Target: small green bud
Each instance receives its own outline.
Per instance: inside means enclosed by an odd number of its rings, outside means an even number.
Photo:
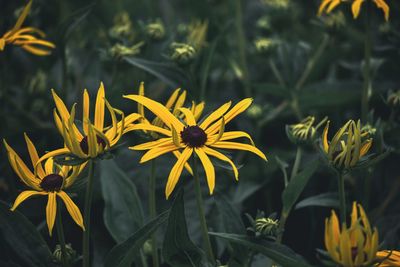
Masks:
[[[279,226],[279,222],[280,221],[269,218],[257,218],[255,222],[255,228],[256,232],[257,232],[263,235],[263,236],[276,237],[277,235],[278,230]]]
[[[250,106],[247,110],[247,112],[246,112],[249,117],[254,118],[258,118],[262,115],[263,111],[263,110],[261,106],[256,104],[254,104]]]
[[[165,36],[165,29],[164,25],[161,20],[156,20],[155,22],[147,24],[145,28],[146,34],[150,39],[157,41],[162,40]]]
[[[144,42],[140,42],[132,46],[128,47],[118,43],[113,46],[109,51],[110,55],[115,58],[120,58],[124,56],[131,56],[136,55],[140,53],[140,49],[144,44]]]
[[[175,43],[175,42],[171,44],[172,53],[170,57],[171,59],[181,65],[185,65],[189,64],[196,58],[197,54],[196,49],[192,46],[188,44],[182,43]]]
[[[317,126],[314,126],[315,118],[316,117],[310,116],[307,117],[300,122],[296,124],[288,125],[286,127],[286,132],[289,139],[290,140],[295,144],[299,145],[304,144],[311,143],[315,140],[315,135],[319,127],[321,127],[324,122],[328,119],[324,118]]]
[[[389,94],[387,98],[387,103],[390,107],[394,108],[398,108],[400,105],[400,90],[395,91],[397,92],[389,92]]]
[[[119,39],[128,38],[132,38],[133,34],[133,30],[132,23],[130,19],[129,15],[127,12],[123,12],[118,14],[114,17],[114,23],[113,27],[109,30],[109,35],[113,38]]]
[[[265,53],[269,51],[276,46],[277,42],[275,40],[267,38],[261,37],[263,38],[259,38],[254,42],[255,48],[256,46],[256,51],[259,53]]]
[[[263,16],[261,17],[257,20],[256,25],[257,27],[263,30],[270,30],[271,28],[270,18],[267,16]]]
[[[65,249],[66,255],[64,255],[66,262],[70,263],[74,262],[77,258],[77,254],[75,250],[72,248],[71,244],[66,244]],[[61,245],[57,244],[53,253],[53,258],[54,262],[61,265],[62,263],[62,252]]]
[[[152,240],[151,242],[150,238],[148,241],[147,239],[143,246],[143,251],[145,255],[151,255],[153,250]]]

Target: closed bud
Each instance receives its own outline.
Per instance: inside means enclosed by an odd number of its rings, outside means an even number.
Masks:
[[[161,20],[156,20],[155,22],[147,24],[145,28],[146,34],[150,39],[157,41],[162,40],[165,36],[165,29],[164,25]]]
[[[319,127],[321,127],[323,124],[327,119],[328,118],[324,118],[318,125],[314,126],[315,121],[315,117],[311,116],[308,116],[308,117],[304,119],[300,122],[299,123],[286,126],[286,132],[288,137],[293,143],[298,145],[303,144],[312,143],[315,139],[315,135]]]
[[[119,39],[128,38],[132,38],[133,34],[133,30],[132,23],[130,19],[129,15],[127,12],[123,12],[118,14],[114,17],[114,23],[113,27],[109,30],[109,35],[114,38]]]
[[[280,221],[269,218],[257,218],[255,222],[255,228],[256,232],[257,232],[264,236],[271,237],[276,237],[277,235],[278,230],[279,226],[279,222]]]
[[[181,65],[185,65],[189,64],[196,58],[197,54],[196,49],[192,46],[188,44],[182,43],[175,43],[175,42],[171,44],[172,53],[170,57],[172,60]]]
[[[65,261],[69,263],[71,263],[75,261],[77,257],[77,255],[76,251],[72,248],[71,244],[66,244],[65,247],[65,251],[66,255],[64,255]],[[60,245],[58,244],[57,244],[53,253],[53,256],[54,262],[61,265],[62,263],[62,250]]]
[[[278,42],[272,39],[263,37],[255,40],[254,43],[256,50],[258,53],[263,54],[269,51],[275,47],[276,47],[277,43]]]
[[[144,44],[144,42],[140,42],[132,46],[125,46],[121,44],[115,44],[109,51],[110,55],[115,58],[120,58],[124,56],[132,56],[136,55],[140,53],[140,49]]]

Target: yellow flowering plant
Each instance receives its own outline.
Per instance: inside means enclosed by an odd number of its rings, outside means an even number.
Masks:
[[[365,267],[369,266],[374,262],[378,248],[378,232],[376,228],[371,229],[369,221],[364,210],[360,204],[353,202],[351,217],[351,223],[348,228],[345,221],[340,225],[339,220],[334,210],[331,213],[331,217],[325,220],[325,239],[324,237],[325,246],[332,260],[342,267]]]
[[[325,12],[329,13],[334,9],[340,4],[343,2],[351,2],[352,7],[351,5],[352,12],[354,19],[358,18],[362,5],[366,0],[350,0],[351,1],[345,0],[323,0],[320,5],[318,12],[318,16]],[[375,3],[375,5],[383,11],[386,22],[387,21],[389,20],[389,15],[390,9],[385,0],[372,0]],[[366,1],[372,1],[370,0]]]
[[[41,38],[45,38],[46,34],[42,31],[34,27],[22,27],[23,24],[31,8],[32,2],[31,0],[23,10],[17,21],[12,29],[6,32],[0,39],[0,52],[4,50],[7,45],[12,45],[19,46],[23,49],[35,55],[40,56],[46,56],[51,54],[51,49],[55,49],[55,45],[51,42],[39,38]],[[36,37],[37,34],[40,37]]]
[[[380,267],[399,267],[400,265],[400,251],[394,250],[381,250],[383,251],[378,251],[376,255],[377,260],[376,258],[377,263],[373,266]]]
[[[74,221],[84,230],[85,229],[82,216],[80,210],[65,191],[67,189],[71,186],[85,167],[85,164],[78,166],[59,166],[51,157],[46,159],[44,162],[39,162],[39,155],[34,145],[27,135],[25,133],[25,139],[32,165],[31,169],[27,166],[17,153],[3,139],[7,152],[9,161],[14,171],[24,184],[30,188],[20,193],[16,199],[11,209],[13,211],[23,202],[29,198],[38,195],[47,196],[46,219],[49,233],[51,237],[57,211],[57,196],[64,202],[68,212]],[[33,168],[36,168],[36,174],[34,174]]]

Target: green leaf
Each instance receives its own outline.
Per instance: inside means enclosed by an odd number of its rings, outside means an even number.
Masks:
[[[195,267],[204,265],[202,261],[204,257],[204,252],[195,245],[190,239],[188,233],[184,210],[183,190],[180,190],[176,196],[169,215],[167,229],[164,238],[163,247],[163,251],[162,251],[164,259],[169,265],[176,267],[186,267],[190,266]]]
[[[104,212],[103,215],[105,224],[112,237],[119,243],[125,240],[129,236],[143,226],[144,218],[141,202],[135,185],[117,165],[114,160],[104,160],[100,162],[100,168],[101,172],[100,176],[102,193],[105,204]]]
[[[0,234],[14,250],[21,260],[28,266],[36,267],[37,266],[45,267],[50,266],[55,266],[52,262],[52,254],[46,243],[36,229],[36,227],[23,215],[17,211],[10,211],[9,205],[1,201],[0,202]]]
[[[311,267],[302,257],[294,252],[288,247],[278,243],[259,239],[242,235],[222,233],[216,233],[210,232],[210,236],[211,235],[218,237],[223,238],[232,242],[243,245],[252,250],[263,254],[271,259],[280,265],[286,267]]]
[[[217,192],[214,196],[216,204],[219,214],[220,221],[223,227],[223,231],[229,233],[239,233],[244,234],[246,233],[246,229],[243,223],[239,213],[236,208],[232,206],[231,202],[223,195]],[[234,244],[231,249],[232,249],[230,263],[227,265],[231,266],[233,262],[242,266],[244,266],[248,259],[248,251],[246,247],[236,244]]]
[[[298,209],[312,206],[327,207],[339,208],[338,194],[335,192],[326,192],[328,193],[324,193],[306,198],[296,204],[295,209]]]
[[[144,71],[149,73],[155,76],[168,85],[174,88],[178,88],[184,84],[189,87],[188,83],[188,79],[185,73],[173,64],[167,63],[160,63],[138,58],[134,57],[124,57],[123,59],[128,63],[143,70]]]
[[[315,159],[315,161],[310,163],[307,167],[290,180],[288,185],[285,189],[282,194],[282,203],[283,201],[282,215],[287,217],[287,216],[300,195],[311,177],[317,169],[319,165],[319,161]]]
[[[161,225],[167,221],[169,213],[169,211],[165,211],[152,220],[132,235],[125,241],[113,247],[106,257],[104,267],[123,267],[130,266],[140,252],[140,250],[147,239],[149,239],[152,233],[156,231]]]

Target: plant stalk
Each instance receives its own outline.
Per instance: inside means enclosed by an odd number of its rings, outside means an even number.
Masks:
[[[339,171],[338,174],[338,191],[339,195],[340,211],[340,219],[341,223],[346,223],[346,207],[345,190],[344,175],[342,171]]]
[[[209,259],[211,261],[215,264],[215,258],[212,249],[210,239],[208,234],[208,230],[204,209],[204,201],[203,203],[201,188],[200,181],[197,169],[197,162],[195,157],[193,154],[193,171],[195,183],[196,199],[199,214],[202,233],[206,252]]]
[[[67,267],[68,265],[66,255],[66,246],[64,233],[63,228],[61,211],[62,205],[61,201],[57,203],[56,223],[56,225],[57,233],[59,241],[59,242],[61,249],[61,259],[62,265],[63,267]]]
[[[363,76],[364,80],[363,87],[361,102],[361,117],[363,122],[366,122],[369,108],[369,100],[372,94],[372,90],[371,67],[372,45],[372,38],[370,18],[371,14],[370,8],[370,3],[366,3],[367,5],[365,25],[365,32],[364,55],[364,61]]]
[[[95,164],[93,160],[94,159],[89,159],[88,163],[89,167],[88,179],[87,182],[85,199],[84,214],[84,223],[85,229],[83,239],[83,267],[90,267],[90,221],[91,209],[93,190],[94,170],[94,166]]]
[[[150,220],[155,218],[157,214],[156,205],[156,177],[155,173],[156,167],[155,159],[154,158],[151,162],[151,170],[149,184],[149,202]],[[159,261],[157,247],[157,238],[156,233],[153,233],[151,237],[152,249],[152,255],[153,267],[158,267],[159,265]]]

